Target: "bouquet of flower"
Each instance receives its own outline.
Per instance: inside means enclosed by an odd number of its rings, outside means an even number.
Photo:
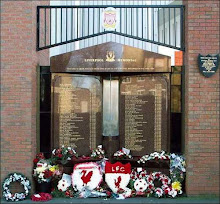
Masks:
[[[147,173],[148,172],[144,169],[140,167],[132,169],[131,176],[131,180],[136,181],[134,180],[141,179],[146,179]]]
[[[49,182],[50,182],[54,175],[56,175],[59,170],[58,166],[51,166],[49,162],[46,160],[40,160],[40,162],[38,162],[36,168],[34,168],[33,178],[34,177],[36,178],[38,183]]]
[[[34,164],[36,165],[41,159],[45,159],[45,157],[43,153],[38,153],[36,156],[36,157],[33,161]]]
[[[170,159],[170,155],[168,153],[167,155],[165,151],[160,151],[162,152],[154,152],[149,155],[145,155],[138,160],[137,162],[140,163],[145,163],[146,161],[153,160],[168,160]]]
[[[170,174],[172,181],[178,181],[182,182],[184,179],[184,174],[186,171],[186,167],[185,169],[186,165],[185,158],[183,156],[177,155],[173,153],[173,154],[170,155]]]
[[[73,148],[69,147],[66,147],[62,146],[61,148],[55,149],[52,151],[52,161],[54,162],[58,160],[62,160],[61,161],[62,164],[66,164],[67,162],[71,160],[72,157],[78,157],[78,156],[76,152]]]
[[[117,151],[117,152],[114,153],[113,157],[119,159],[132,159],[132,157],[130,153],[130,150],[126,149],[127,148],[122,148],[122,149]]]
[[[105,152],[102,147],[102,145],[99,145],[96,149],[92,150],[91,156],[90,157],[94,158],[101,159],[105,158]]]

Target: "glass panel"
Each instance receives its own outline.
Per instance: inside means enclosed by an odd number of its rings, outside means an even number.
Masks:
[[[103,136],[118,136],[119,134],[119,106],[119,80],[117,79],[112,79],[110,76],[110,79],[104,79],[103,82]]]

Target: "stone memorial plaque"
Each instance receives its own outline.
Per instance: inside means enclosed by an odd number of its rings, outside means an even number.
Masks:
[[[117,43],[111,42],[105,43],[89,47],[56,56],[51,57],[51,71],[54,72],[110,72],[171,72],[171,58],[167,56],[151,52],[141,49]]]
[[[63,145],[68,146],[74,147],[79,155],[87,155],[90,153],[90,149],[96,148],[102,141],[102,118],[101,114],[102,94],[102,90],[100,80],[100,78],[95,76],[90,76],[71,74],[53,74],[52,79],[52,138],[53,143],[51,148],[56,148]]]
[[[120,89],[120,145],[131,150],[133,156],[142,156],[151,153],[155,151],[159,151],[163,150],[168,151],[169,149],[169,100],[170,96],[169,75],[161,74],[147,74],[149,75],[130,76],[126,76],[122,77]]]

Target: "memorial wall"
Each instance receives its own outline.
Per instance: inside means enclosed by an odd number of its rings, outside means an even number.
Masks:
[[[95,46],[53,57],[51,60],[52,82],[52,144],[52,148],[64,145],[74,147],[80,156],[89,154],[90,150],[101,144],[105,143],[106,150],[112,151],[111,145],[127,148],[131,150],[133,156],[139,156],[156,151],[165,150],[169,151],[169,147],[170,141],[169,137],[170,91],[170,58],[165,56],[135,48],[115,43],[107,43]],[[108,123],[109,118],[114,118],[114,125]],[[109,127],[116,128],[115,130],[104,130]]]

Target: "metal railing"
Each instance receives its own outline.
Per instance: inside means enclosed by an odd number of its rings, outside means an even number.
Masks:
[[[94,6],[37,6],[37,51],[61,45],[103,35],[110,33],[142,41],[180,50],[184,50],[184,5],[115,5],[110,6],[117,10],[120,22],[117,28],[112,31],[106,31],[102,25],[102,12],[109,6],[103,5]]]

